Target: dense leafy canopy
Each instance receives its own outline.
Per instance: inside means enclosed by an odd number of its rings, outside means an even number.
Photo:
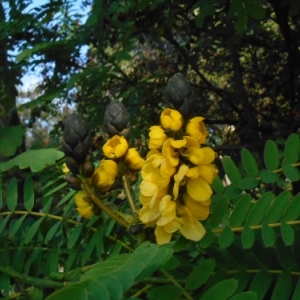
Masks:
[[[300,209],[300,142],[299,137],[300,107],[299,103],[300,71],[300,5],[298,0],[206,0],[194,1],[140,0],[118,1],[87,0],[82,2],[71,0],[46,1],[42,3],[20,0],[2,2],[0,6],[0,90],[0,294],[5,299],[120,299],[296,299],[299,293]],[[187,78],[193,89],[193,116],[202,116],[209,132],[208,143],[218,154],[216,161],[219,172],[212,185],[213,192],[210,214],[204,224],[206,233],[200,242],[193,242],[176,233],[171,242],[163,246],[156,245],[150,229],[134,235],[140,224],[124,229],[105,213],[87,220],[82,219],[75,208],[74,191],[68,188],[63,171],[64,156],[60,144],[64,118],[72,109],[82,113],[89,122],[94,137],[93,150],[97,159],[102,158],[101,148],[106,138],[102,128],[105,107],[113,101],[121,101],[130,113],[131,133],[129,143],[145,157],[149,126],[159,123],[159,117],[165,98],[165,89],[170,78],[179,71]],[[126,215],[130,209],[119,181],[103,200]],[[22,76],[34,73],[41,80],[34,90],[24,91],[20,86]],[[138,207],[140,179],[131,174],[131,194]],[[38,137],[44,130],[49,131],[45,140]]]

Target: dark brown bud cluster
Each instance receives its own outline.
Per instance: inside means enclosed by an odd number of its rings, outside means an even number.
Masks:
[[[88,122],[78,113],[74,113],[69,116],[65,119],[64,129],[62,143],[63,150],[66,156],[66,164],[69,169],[73,174],[69,174],[66,179],[70,188],[77,190],[81,190],[81,182],[80,178],[76,175],[80,173],[86,177],[90,177],[93,175],[95,168],[93,164],[93,156],[89,152],[92,145],[92,139]]]
[[[117,135],[122,136],[126,138],[129,136],[130,128],[130,117],[128,112],[125,106],[120,102],[111,102],[107,107],[105,112],[104,119],[104,128],[107,133],[112,137],[112,136]]]
[[[168,107],[178,110],[182,114],[184,118],[188,118],[192,111],[193,107],[194,97],[192,89],[189,83],[185,77],[181,73],[176,73],[169,81],[165,93],[166,103]]]

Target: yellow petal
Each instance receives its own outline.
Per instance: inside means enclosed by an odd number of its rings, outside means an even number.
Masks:
[[[197,201],[206,201],[211,197],[212,193],[211,187],[210,186],[205,180],[200,177],[199,177],[195,179],[193,179],[189,178],[187,181],[187,192],[191,198],[192,198]]]
[[[164,244],[170,242],[172,235],[172,233],[169,233],[165,231],[163,226],[157,226],[155,230],[156,240],[157,244],[162,245],[160,244]]]
[[[176,215],[176,202],[172,200],[170,195],[165,195],[161,200],[159,204],[159,210],[161,214],[161,217],[158,219],[157,224],[157,225],[161,226],[165,225],[174,219]]]
[[[204,164],[209,164],[215,159],[216,155],[212,148],[208,147],[204,147],[202,148],[201,148],[203,152],[203,159],[201,163]]]
[[[181,165],[179,169],[177,174],[175,175],[174,176],[174,182],[173,191],[174,199],[176,200],[178,197],[179,191],[179,187],[181,183],[184,178],[186,173],[188,170],[189,169],[187,165]]]
[[[172,221],[163,226],[165,231],[169,233],[171,233],[175,232],[180,229],[181,225],[180,220],[179,222],[179,218],[175,217]]]
[[[115,136],[110,139],[106,142],[102,148],[102,150],[104,154],[107,158],[112,158],[110,159],[118,158],[124,155],[126,152],[128,148],[128,144],[125,138],[122,136],[115,135]]]
[[[205,235],[206,231],[202,224],[196,220],[193,219],[185,215],[185,216],[181,218],[182,224],[181,228],[180,226],[180,231],[185,238],[195,241],[200,241],[203,237]]]
[[[198,220],[203,220],[207,219],[210,213],[210,207],[208,206],[203,205],[202,202],[196,201],[186,194],[185,196],[184,194],[184,205],[194,217]]]
[[[93,206],[91,205],[88,206],[84,208],[77,208],[77,210],[81,216],[87,219],[90,219],[94,214],[92,208],[93,210]]]
[[[198,177],[199,177],[199,170],[197,165],[196,167],[188,168],[190,169],[186,172],[186,176],[190,178],[194,178],[194,179]]]
[[[215,166],[211,164],[206,164],[208,165],[199,165],[198,168],[199,172],[199,176],[201,176],[207,183],[211,184],[216,176],[217,175],[217,171]]]
[[[139,170],[141,169],[143,164],[144,164],[144,159],[141,157],[136,148],[129,148],[125,156],[125,160],[127,165],[128,165],[130,169],[135,170]]]
[[[155,184],[149,181],[144,181],[146,180],[142,181],[141,185],[140,186],[140,190],[143,195],[148,196],[152,196],[156,193],[158,192],[158,186]]]
[[[175,148],[181,148],[185,146],[186,145],[186,141],[185,139],[179,140],[175,140],[172,138],[170,138],[170,144]]]
[[[200,117],[194,117],[196,118],[192,118],[188,123],[186,127],[186,132],[192,137],[196,139],[199,144],[203,144],[206,142],[206,138],[208,134],[208,132],[203,122],[204,118]]]
[[[160,119],[162,126],[166,129],[170,129],[176,131],[178,131],[182,126],[184,121],[182,115],[177,111],[172,109],[166,108],[162,113],[160,117]]]

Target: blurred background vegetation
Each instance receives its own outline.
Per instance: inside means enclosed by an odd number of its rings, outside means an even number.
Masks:
[[[58,145],[63,117],[76,108],[89,119],[94,132],[100,132],[105,106],[112,101],[122,101],[131,113],[134,140],[144,138],[147,133],[148,123],[158,121],[157,110],[161,108],[164,96],[164,90],[170,77],[179,72],[188,78],[193,87],[196,100],[194,113],[204,117],[211,133],[211,143],[217,151],[234,156],[243,146],[253,150],[260,150],[266,140],[285,137],[299,128],[300,111],[299,96],[300,52],[300,3],[295,0],[278,1],[239,0],[165,1],[161,0],[147,1],[69,1],[36,1],[32,4],[28,1],[1,1],[1,70],[0,75],[1,91],[1,127],[22,125],[27,131],[27,144],[22,144],[18,151],[23,151],[35,145]],[[27,74],[34,74],[38,79],[37,84],[22,89],[20,80]],[[21,137],[25,131],[19,130],[16,134]]]

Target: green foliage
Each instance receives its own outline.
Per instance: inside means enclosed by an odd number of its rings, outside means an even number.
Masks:
[[[23,138],[25,133],[25,129],[21,126],[5,126],[1,128],[0,129],[0,138],[1,142],[0,147],[0,155],[6,156],[8,157],[14,155],[19,146],[23,143]]]

